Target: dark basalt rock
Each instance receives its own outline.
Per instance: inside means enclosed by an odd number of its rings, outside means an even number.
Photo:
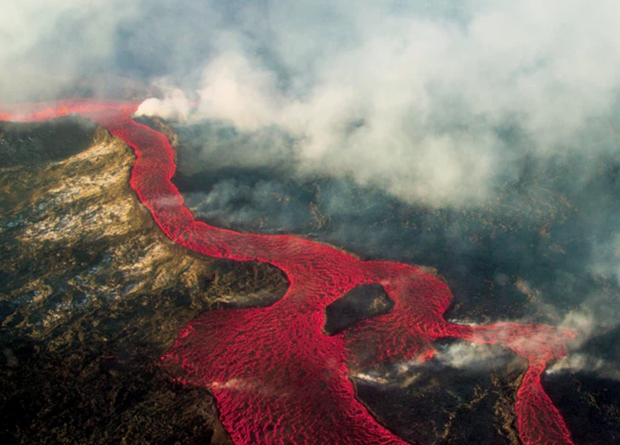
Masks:
[[[334,335],[347,329],[362,320],[390,312],[394,305],[394,301],[390,299],[380,284],[373,283],[373,284],[357,286],[341,298],[328,306],[325,311],[325,315],[326,319],[324,327],[324,331],[329,335]]]
[[[55,122],[28,123],[0,122],[0,164],[3,168],[20,166],[37,167],[53,161],[58,161],[84,151],[91,145],[97,126],[88,120],[74,116],[58,118]]]
[[[216,261],[175,245],[160,231],[127,184],[134,157],[127,145],[85,121],[70,117],[39,124],[0,123],[0,444],[29,444],[230,444],[230,440],[218,420],[216,406],[208,390],[181,385],[160,368],[160,357],[174,341],[180,329],[200,312],[223,306],[251,307],[271,304],[286,291],[286,280],[280,271],[263,264]]]

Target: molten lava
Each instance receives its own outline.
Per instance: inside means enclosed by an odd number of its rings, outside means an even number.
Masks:
[[[465,326],[447,322],[442,316],[454,297],[446,285],[435,277],[407,264],[378,261],[364,261],[333,247],[293,236],[245,234],[217,228],[196,220],[183,203],[183,198],[171,181],[176,169],[173,150],[165,136],[131,119],[139,103],[79,99],[50,103],[0,106],[0,119],[19,121],[42,121],[69,114],[78,114],[104,127],[127,143],[135,152],[136,158],[129,183],[163,232],[175,242],[209,256],[240,261],[261,261],[279,267],[286,275],[291,284],[285,296],[272,306],[258,309],[218,310],[203,313],[182,330],[175,344],[162,359],[164,365],[181,373],[181,381],[208,387],[215,396],[223,424],[237,444],[353,444],[366,445],[405,444],[402,440],[379,424],[356,397],[348,372],[376,363],[414,359],[429,360],[433,353],[431,342],[442,337],[454,337],[473,342],[503,344],[530,362],[517,394],[516,410],[520,439],[525,444],[573,444],[565,422],[541,386],[540,376],[548,362],[566,355],[565,343],[573,334],[546,326],[511,323],[499,323],[488,326]],[[330,337],[322,331],[325,307],[358,286],[379,283],[395,303],[391,312],[359,323],[352,328]]]

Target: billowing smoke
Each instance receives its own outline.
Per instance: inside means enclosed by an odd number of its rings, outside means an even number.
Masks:
[[[97,79],[91,86],[102,81],[100,76],[111,73],[107,67],[114,58],[118,28],[122,23],[135,19],[138,5],[137,1],[97,0],[85,2],[78,0],[62,0],[51,2],[43,0],[30,0],[25,2],[6,0],[0,6],[0,63],[3,68],[0,74],[0,100],[6,102],[55,98],[75,90],[82,77],[87,75]]]
[[[533,2],[466,2],[457,11],[446,6],[424,7],[418,4],[365,2],[362,8],[351,3],[303,2],[294,6],[271,1],[255,22],[245,23],[238,29],[226,29],[217,35],[212,56],[206,60],[197,89],[199,100],[196,118],[222,121],[242,132],[265,131],[275,126],[286,131],[296,142],[294,149],[300,160],[298,169],[352,175],[361,183],[380,185],[402,199],[438,206],[477,202],[489,197],[498,182],[515,175],[515,164],[528,154],[543,157],[582,149],[585,142],[591,150],[609,150],[602,142],[588,139],[593,123],[614,114],[620,67],[620,45],[615,25],[620,17],[611,2]],[[517,128],[522,140],[521,148],[506,138],[506,131]]]
[[[80,2],[65,0],[58,2],[5,2],[1,8],[0,61],[3,67],[0,88],[2,100],[76,93],[98,94],[106,91],[105,84],[127,79],[181,88],[192,100],[198,98],[197,118],[221,121],[242,132],[265,131],[276,126],[294,139],[293,152],[301,159],[297,170],[352,175],[361,183],[381,186],[403,200],[439,206],[476,202],[489,198],[497,182],[516,176],[515,164],[529,154],[544,157],[573,150],[610,150],[606,143],[590,138],[594,125],[614,115],[620,71],[620,42],[616,25],[620,14],[612,0],[535,2],[485,1],[448,2],[394,1],[335,2],[306,0],[292,4],[282,1],[226,2],[185,0],[169,6],[163,2]],[[187,105],[178,99],[143,112],[186,118]],[[520,145],[505,135],[518,129]],[[76,87],[76,80],[87,77],[99,79]]]
[[[191,106],[184,93],[178,89],[170,89],[165,91],[165,96],[163,99],[151,98],[144,101],[138,108],[135,114],[137,117],[144,116],[156,116],[168,120],[187,120],[189,116]]]

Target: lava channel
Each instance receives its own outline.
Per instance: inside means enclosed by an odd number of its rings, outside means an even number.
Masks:
[[[22,121],[46,121],[63,115],[76,114],[93,121],[124,141],[134,150],[136,156],[129,183],[160,228],[174,242],[208,256],[239,261],[260,261],[273,265],[284,272],[290,283],[287,293],[276,303],[266,308],[214,310],[201,314],[183,329],[175,343],[162,358],[162,365],[178,373],[181,382],[207,387],[215,396],[222,423],[236,444],[348,444],[371,445],[401,444],[405,442],[378,423],[356,396],[349,373],[376,363],[430,358],[433,354],[432,341],[444,337],[452,337],[480,343],[503,344],[528,361],[529,365],[518,390],[515,408],[519,436],[524,445],[573,444],[570,434],[561,415],[543,389],[540,378],[549,361],[560,358],[566,354],[565,342],[574,334],[543,325],[500,323],[484,326],[466,326],[448,322],[442,317],[453,298],[448,286],[437,278],[410,265],[395,262],[363,261],[334,247],[289,235],[265,235],[241,233],[217,228],[195,219],[171,180],[176,170],[173,149],[164,135],[131,119],[139,104],[134,102],[75,99],[44,103],[0,106],[0,120]],[[379,283],[395,303],[392,312],[363,321],[339,334],[328,336],[322,331],[325,307],[358,286]]]

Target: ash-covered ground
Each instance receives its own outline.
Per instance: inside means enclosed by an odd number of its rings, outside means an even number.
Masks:
[[[261,265],[214,261],[181,248],[166,238],[158,229],[127,184],[134,155],[126,145],[86,121],[68,118],[45,124],[0,124],[0,157],[3,161],[0,177],[0,419],[0,442],[7,444],[107,444],[116,443],[139,444],[226,444],[230,441],[217,420],[214,402],[207,390],[180,386],[158,368],[159,358],[174,341],[180,329],[200,311],[229,304],[267,304],[282,295],[287,283],[279,271]]]

